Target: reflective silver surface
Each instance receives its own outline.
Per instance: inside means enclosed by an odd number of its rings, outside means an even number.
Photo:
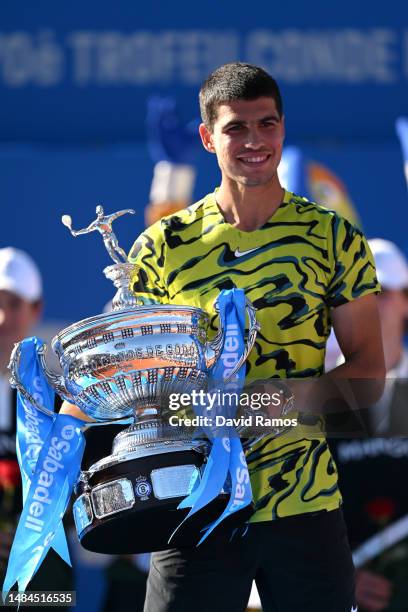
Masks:
[[[52,341],[52,345],[59,358],[69,400],[91,417],[103,421],[129,416],[154,415],[167,408],[169,393],[186,393],[204,388],[208,375],[209,365],[214,357],[212,345],[206,341],[206,331],[209,319],[205,313],[193,308],[158,305],[117,311],[84,320],[60,332]]]
[[[73,504],[73,513],[77,532],[79,536],[93,522],[94,518],[103,519],[119,512],[133,508],[137,496],[140,500],[147,499],[153,494],[155,498],[159,500],[183,497],[191,493],[194,487],[198,484],[201,477],[200,470],[194,465],[186,465],[165,467],[152,470],[150,474],[151,486],[148,479],[144,478],[137,479],[133,482],[127,478],[119,478],[94,487],[91,492],[82,494]]]
[[[189,495],[192,491],[195,485],[198,484],[200,477],[200,470],[194,465],[180,465],[178,466],[173,466],[152,470],[151,474],[151,478],[154,496],[158,499],[167,499],[175,497],[183,497]]]
[[[81,534],[85,528],[89,526],[92,522],[94,518],[91,502],[89,494],[85,493],[76,500],[73,505],[73,513],[76,529],[78,534]]]
[[[91,493],[91,500],[94,513],[97,518],[103,518],[124,510],[132,508],[135,502],[135,497],[132,482],[126,478],[122,478],[94,487]]]
[[[84,413],[98,421],[109,421],[131,416],[144,416],[157,415],[168,407],[168,398],[171,393],[191,393],[205,388],[210,369],[214,364],[222,351],[224,332],[222,328],[212,341],[207,340],[209,317],[199,308],[168,305],[150,305],[114,311],[83,320],[61,331],[52,341],[52,346],[59,358],[63,375],[54,374],[47,366],[43,347],[38,351],[45,375],[50,383],[62,398],[78,406]],[[18,345],[13,354],[10,366],[13,384],[41,410],[41,406],[29,395],[18,381]],[[250,330],[245,355],[249,353],[255,339],[257,326],[253,308],[248,302],[247,310],[250,314]]]

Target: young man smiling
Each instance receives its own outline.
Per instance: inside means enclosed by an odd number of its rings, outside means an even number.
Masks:
[[[141,268],[133,289],[156,302],[198,306],[210,314],[214,332],[218,322],[214,302],[222,289],[242,288],[256,308],[261,329],[247,362],[247,379],[321,377],[324,373],[325,345],[333,322],[346,362],[331,375],[347,377],[382,377],[384,368],[376,299],[378,286],[372,257],[363,234],[335,213],[282,189],[277,173],[284,139],[284,120],[280,90],[272,77],[259,67],[235,62],[220,67],[207,78],[200,91],[201,124],[199,133],[206,151],[215,154],[222,174],[220,187],[197,203],[154,224],[137,239],[128,258]],[[215,536],[197,547],[153,553],[145,606],[146,612],[237,612],[245,610],[253,579],[257,584],[264,612],[350,612],[354,606],[353,567],[341,511],[336,469],[325,440],[292,435],[275,438],[267,436],[247,456],[255,507],[246,537],[235,536],[229,544]]]
[[[199,130],[204,149],[216,155],[221,172],[221,186],[189,209],[164,218],[150,228],[137,240],[128,258],[142,267],[140,282],[134,291],[144,290],[146,296],[161,302],[199,306],[211,314],[215,330],[218,321],[212,305],[220,290],[241,287],[256,307],[261,329],[247,363],[247,376],[252,379],[320,377],[324,372],[325,346],[332,322],[347,361],[331,375],[342,377],[383,377],[384,367],[376,300],[378,286],[372,257],[363,234],[333,212],[283,190],[277,174],[285,133],[281,95],[274,79],[259,67],[235,62],[220,67],[207,78],[200,91],[201,124]],[[245,537],[235,537],[228,546],[217,538],[196,548],[153,553],[145,610],[149,612],[218,611],[238,612],[246,608],[252,580],[256,581],[265,612],[349,612],[354,606],[353,567],[340,507],[336,470],[324,439],[298,439],[294,435],[263,439],[247,456],[256,510]]]

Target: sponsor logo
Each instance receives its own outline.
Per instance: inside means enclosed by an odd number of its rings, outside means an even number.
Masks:
[[[146,477],[141,476],[137,478],[135,485],[135,492],[138,497],[143,501],[148,500],[152,491],[152,488]]]
[[[234,254],[236,258],[238,258],[244,256],[260,249],[257,247],[255,248],[244,251],[240,251],[239,248],[236,249]]]
[[[235,489],[236,490],[232,491],[233,503],[232,507],[230,508],[230,512],[237,510],[244,505],[245,501],[246,487],[249,483],[249,474],[244,453],[245,452],[240,452],[240,465],[236,469],[236,480]]]

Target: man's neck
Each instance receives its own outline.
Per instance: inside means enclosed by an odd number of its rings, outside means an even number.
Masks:
[[[276,180],[266,185],[250,187],[227,180],[223,180],[219,189],[216,195],[217,202],[226,221],[233,226],[244,231],[253,231],[265,224],[278,208],[283,201],[284,191],[276,176]]]

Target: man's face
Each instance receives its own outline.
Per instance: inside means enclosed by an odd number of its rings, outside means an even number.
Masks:
[[[0,355],[7,357],[15,343],[30,335],[32,328],[38,321],[41,311],[41,305],[39,302],[33,303],[27,301],[15,294],[5,290],[0,290]]]
[[[200,133],[204,147],[209,151],[215,153],[222,173],[223,180],[229,179],[245,186],[261,186],[277,180],[277,168],[281,159],[284,136],[284,118],[279,117],[274,99],[270,97],[262,97],[254,100],[240,100],[220,105],[218,109],[217,117],[211,132],[203,123],[200,127]]]

